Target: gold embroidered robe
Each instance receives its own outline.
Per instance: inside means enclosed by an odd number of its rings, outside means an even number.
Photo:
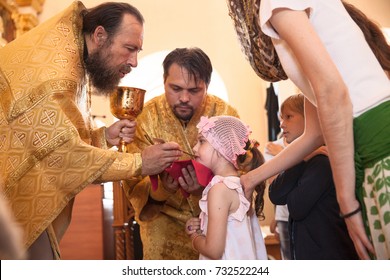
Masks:
[[[87,91],[85,72],[83,65],[84,39],[82,35],[82,11],[86,10],[81,2],[74,2],[69,8],[0,49],[0,173],[5,182],[4,195],[9,202],[15,217],[24,230],[24,244],[26,249],[47,229],[55,256],[59,257],[58,240],[64,233],[70,220],[69,211],[63,211],[76,194],[89,184],[123,179],[141,175],[141,154],[124,154],[101,148],[107,148],[104,136],[104,128],[92,132],[90,118],[90,97]]]
[[[184,230],[185,222],[191,217],[196,217],[200,214],[199,203],[200,196],[191,195],[187,198],[183,197],[180,190],[173,194],[166,191],[161,185],[160,180],[157,191],[152,191],[149,177],[144,177],[142,181],[132,180],[125,181],[124,188],[126,196],[130,201],[135,211],[135,217],[140,226],[140,230],[143,247],[143,259],[197,259],[199,255],[192,249],[190,240]],[[196,127],[201,116],[230,115],[238,117],[236,110],[218,97],[211,95],[207,95],[202,104],[185,127],[176,117],[173,113],[163,94],[149,101],[137,119],[137,128],[135,140],[128,147],[130,152],[140,152],[151,143],[145,138],[145,132],[152,138],[161,138],[167,142],[172,141],[177,142],[184,151],[191,152],[197,141],[198,131]],[[184,154],[182,159],[188,159],[188,155]]]

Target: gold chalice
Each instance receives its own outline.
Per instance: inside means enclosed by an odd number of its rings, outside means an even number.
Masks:
[[[143,108],[144,98],[146,90],[144,90],[139,88],[122,86],[118,86],[115,92],[110,95],[110,108],[111,112],[116,118],[120,119],[124,119],[135,120],[136,118],[141,112]],[[121,138],[120,144],[118,150],[122,152],[126,152],[126,143]]]

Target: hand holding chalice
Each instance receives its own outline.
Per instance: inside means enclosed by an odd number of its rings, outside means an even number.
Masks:
[[[135,120],[138,115],[142,112],[145,94],[145,90],[139,88],[122,86],[118,86],[115,92],[110,95],[110,108],[111,112],[116,118],[120,119],[124,119]],[[126,142],[121,139],[120,144],[118,150],[122,152],[126,152]]]

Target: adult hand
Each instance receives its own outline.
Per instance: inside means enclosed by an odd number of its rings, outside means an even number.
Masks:
[[[249,172],[240,176],[240,181],[244,191],[245,196],[251,203],[253,196],[253,192],[255,188],[255,186],[252,181],[251,176],[251,172]]]
[[[304,161],[307,161],[314,157],[314,156],[322,154],[323,155],[328,156],[328,150],[327,146],[322,146],[320,147],[304,158]]]
[[[344,219],[346,223],[349,234],[354,244],[356,251],[361,259],[365,259],[370,260],[369,252],[375,255],[375,252],[373,246],[367,236],[365,230],[361,213],[360,211],[359,213]],[[355,204],[355,209],[359,206],[358,201],[356,201]]]
[[[202,186],[199,184],[197,178],[195,170],[193,166],[190,165],[186,167],[188,168],[182,168],[182,171],[183,177],[179,177],[178,182],[183,189],[187,192],[191,194],[197,195],[201,195],[203,190]]]
[[[269,154],[274,156],[280,153],[284,148],[284,147],[278,144],[272,142],[268,142],[265,147],[266,147],[266,152]]]
[[[159,174],[160,179],[164,189],[171,193],[176,193],[176,192],[179,188],[179,184],[168,172],[164,171],[163,172]]]
[[[157,144],[146,147],[142,152],[141,157],[142,155],[142,175],[153,175],[161,173],[165,169],[171,165],[173,161],[177,160],[181,157],[182,153],[178,144],[174,142],[168,142],[163,144]]]
[[[117,146],[120,144],[120,140],[122,139],[127,143],[131,143],[134,139],[137,124],[135,120],[132,121],[125,119],[118,121],[114,123],[106,129],[105,133],[106,135],[106,140],[109,144],[113,146]]]

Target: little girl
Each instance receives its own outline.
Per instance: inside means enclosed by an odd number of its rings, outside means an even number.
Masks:
[[[193,248],[200,253],[200,259],[268,259],[257,215],[261,216],[264,202],[263,198],[265,183],[257,188],[256,211],[249,211],[252,203],[245,198],[239,177],[242,172],[247,172],[264,163],[264,158],[258,149],[252,146],[248,137],[252,130],[239,119],[229,116],[217,116],[209,118],[203,116],[197,126],[199,130],[198,141],[193,150],[197,161],[212,170],[214,177],[204,190],[199,205],[202,212],[198,218],[192,218],[186,222],[186,233],[191,237]]]

